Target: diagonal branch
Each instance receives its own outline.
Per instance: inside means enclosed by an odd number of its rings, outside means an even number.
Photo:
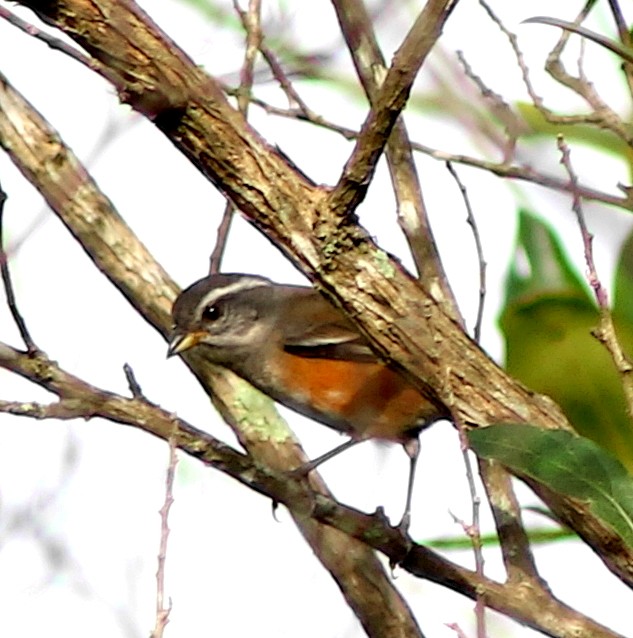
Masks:
[[[352,154],[345,166],[338,183],[330,194],[328,204],[333,214],[342,217],[351,213],[364,198],[377,164],[395,123],[406,104],[414,81],[424,61],[441,34],[442,29],[456,3],[451,0],[429,0],[420,14],[395,55],[384,80],[376,92],[372,103],[372,107],[364,123]]]
[[[393,564],[399,563],[405,570],[474,599],[482,597],[488,606],[554,638],[622,638],[559,601],[550,594],[528,582],[498,583],[477,573],[452,563],[429,549],[414,544],[380,514],[369,515],[339,504],[328,494],[289,473],[280,472],[264,467],[252,458],[237,451],[205,432],[142,398],[127,398],[93,386],[67,372],[41,352],[33,354],[23,353],[0,342],[0,367],[10,370],[56,394],[61,400],[48,406],[0,401],[0,411],[36,418],[85,418],[100,417],[141,429],[171,443],[188,454],[227,474],[253,490],[287,506],[295,518],[306,524],[310,517],[337,529],[321,528],[321,542],[331,542],[326,532],[335,533],[360,547],[368,545],[385,554]],[[404,624],[402,632],[391,634],[381,621],[382,634],[375,631],[369,635],[413,635]],[[380,593],[375,591],[368,602],[380,608]],[[344,563],[348,557],[339,554],[338,560]],[[363,542],[362,546],[347,535]],[[380,609],[375,608],[374,615],[380,614]]]

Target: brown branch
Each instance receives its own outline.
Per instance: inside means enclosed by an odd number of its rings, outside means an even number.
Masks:
[[[128,386],[134,398],[147,400],[143,393],[142,389],[136,378],[136,377],[132,368],[129,364],[125,363],[123,367],[124,373],[128,382]]]
[[[481,329],[485,305],[486,287],[486,273],[487,265],[485,260],[481,238],[476,220],[469,199],[466,188],[451,163],[447,161],[446,165],[449,172],[453,177],[460,190],[467,214],[466,220],[471,229],[475,245],[479,269],[479,300],[476,318],[474,323],[473,336],[476,342],[480,343]]]
[[[63,418],[86,418],[99,417],[144,430],[169,442],[175,447],[231,476],[246,486],[286,506],[296,518],[305,522],[310,517],[331,526],[385,554],[391,561],[413,574],[444,586],[475,600],[479,597],[490,607],[554,638],[619,638],[617,634],[591,620],[526,582],[497,583],[475,572],[454,564],[427,548],[415,544],[397,528],[392,527],[380,512],[369,515],[342,505],[293,473],[279,472],[264,466],[165,410],[142,399],[123,397],[91,385],[64,370],[41,353],[31,356],[0,343],[0,366],[30,380],[60,397],[59,403],[46,406],[23,404],[23,410],[12,410],[17,405],[0,401],[0,410],[37,418],[60,418],[64,411],[52,408],[61,403],[73,408]],[[340,554],[337,559],[343,563],[347,558]]]
[[[386,144],[394,124],[405,106],[413,83],[421,66],[440,35],[443,27],[456,3],[451,0],[429,0],[420,14],[393,58],[392,63],[372,102],[372,107],[363,125],[354,149],[344,168],[338,183],[328,195],[328,207],[334,215],[344,217],[350,214],[364,198],[379,158]]]
[[[62,40],[51,35],[24,20],[4,7],[0,5],[0,18],[1,18],[27,35],[41,41],[53,50],[60,52],[89,69],[94,71],[101,72],[101,66],[79,51]]]
[[[457,317],[458,312],[456,303],[443,269],[429,220],[406,126],[403,118],[399,117],[387,142],[386,156],[398,209],[398,220],[408,242],[420,280],[425,282],[428,289],[438,291],[437,297],[447,311]],[[386,64],[375,35],[372,21],[362,0],[333,0],[339,23],[360,80],[371,105],[375,103],[379,89],[386,73]],[[311,121],[317,121],[322,125],[326,125],[325,121],[302,108],[303,115]],[[348,131],[347,139],[357,139],[358,133]]]
[[[568,73],[562,61],[561,57],[570,35],[569,31],[564,31],[557,44],[548,55],[545,67],[549,74],[562,85],[568,88],[584,99],[592,109],[592,111],[579,117],[584,119],[570,118],[570,116],[559,116],[539,105],[535,104],[547,120],[551,122],[563,123],[576,121],[589,123],[611,131],[628,145],[633,145],[633,134],[628,126],[616,112],[605,103],[592,85],[581,72],[577,78]],[[593,4],[590,0],[581,11],[574,23],[578,24],[585,18]]]
[[[476,86],[490,111],[504,126],[505,140],[497,144],[502,147],[503,153],[503,163],[506,164],[510,163],[514,154],[518,138],[521,134],[526,132],[527,127],[521,118],[515,114],[510,105],[505,101],[501,95],[495,92],[485,84],[484,80],[476,74],[471,67],[462,51],[457,51],[457,57],[463,69],[464,73]]]
[[[631,50],[632,42],[632,38],[625,19],[620,8],[618,0],[609,0],[609,4],[617,29],[620,40],[624,46],[629,50]],[[633,96],[633,63],[623,63],[623,69],[628,86],[630,95]]]

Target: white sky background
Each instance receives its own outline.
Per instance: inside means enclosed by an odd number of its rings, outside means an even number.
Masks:
[[[106,422],[40,423],[0,414],[0,600],[0,634],[18,638],[37,635],[132,637],[148,635],[153,625],[156,559],[168,447],[149,435]],[[167,592],[174,604],[167,636],[351,637],[364,635],[332,581],[300,537],[283,507],[274,521],[268,501],[213,470],[182,456],[176,482],[167,571]],[[61,133],[135,232],[183,287],[205,274],[224,201],[154,127],[121,105],[104,80],[0,21],[0,69]],[[165,359],[166,344],[143,322],[97,270],[4,154],[0,154],[0,180],[9,197],[5,218],[9,243],[25,240],[10,258],[20,308],[38,345],[70,371],[103,388],[127,394],[122,364],[131,363],[147,397],[230,443],[234,439],[181,361]],[[583,272],[582,247],[566,198],[529,186],[507,184],[478,170],[456,167],[466,185],[482,236],[489,275],[483,346],[498,360],[503,350],[494,324],[513,240],[517,199],[542,213],[569,239],[573,258]],[[425,433],[414,504],[412,534],[420,539],[461,534],[450,513],[469,521],[470,505],[457,438],[451,427],[443,423]],[[570,542],[535,549],[540,570],[560,598],[620,632],[630,631],[629,593],[582,544]],[[477,261],[461,197],[442,163],[418,155],[423,189],[444,263],[462,309],[472,328],[478,296]],[[407,468],[406,456],[399,446],[362,445],[323,466],[322,474],[341,501],[368,511],[382,504],[395,522],[402,514]],[[511,51],[475,1],[462,0],[440,41],[447,56],[462,48],[475,72],[510,102],[525,98]],[[199,63],[216,75],[237,73],[242,61],[242,38],[235,30],[219,31],[175,1],[144,2],[153,19]],[[332,133],[267,115],[253,106],[250,120],[269,142],[279,145],[315,182],[335,183],[353,145]],[[578,105],[538,70],[559,33],[553,28],[518,23],[535,14],[571,19],[581,2],[529,2],[493,2],[508,27],[517,32],[540,92],[558,107]],[[445,623],[455,623],[474,636],[472,601],[398,571],[396,586],[404,592],[427,638],[455,636]],[[239,219],[231,236],[224,270],[261,273],[278,281],[299,282],[303,279],[268,241]],[[289,39],[306,52],[328,51],[338,43],[338,30],[330,3],[285,2]],[[410,263],[397,228],[389,179],[383,164],[360,210],[361,220],[383,247]],[[358,128],[367,112],[364,103],[322,83],[296,83],[312,110],[341,124]],[[604,207],[588,206],[599,271],[607,282],[630,217]],[[411,138],[444,151],[480,154],[463,131],[418,111],[406,115]],[[623,165],[574,147],[574,164],[586,182],[607,191],[629,181]],[[586,73],[615,107],[625,105],[614,57],[589,44]],[[310,457],[341,442],[337,434],[284,410]],[[401,40],[421,3],[394,2],[393,15],[379,33],[387,59]],[[45,392],[0,370],[0,399],[49,401]],[[531,147],[532,160],[561,176],[554,140]],[[536,633],[490,614],[489,636],[529,637]],[[20,346],[16,330],[3,307],[0,311],[0,340]],[[437,56],[418,79],[419,91],[433,89],[432,72],[442,69]],[[256,89],[258,96],[286,105],[272,82]],[[92,154],[107,126],[120,130],[96,158]],[[488,575],[502,577],[496,550],[486,552]],[[346,51],[337,57],[337,70],[353,77]],[[267,18],[281,15],[276,3],[265,2]],[[472,552],[449,556],[472,567]],[[604,17],[588,24],[603,32],[610,23]],[[520,486],[527,503],[535,500]]]

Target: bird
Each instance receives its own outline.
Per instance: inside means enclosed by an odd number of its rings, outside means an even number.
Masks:
[[[168,358],[194,348],[200,349],[206,360],[229,369],[277,402],[324,425],[349,436],[348,441],[295,470],[304,474],[359,442],[369,439],[392,441],[403,445],[410,462],[405,511],[398,527],[406,530],[409,526],[415,470],[420,448],[419,432],[436,421],[449,416],[447,408],[438,401],[426,396],[372,352],[368,341],[344,313],[312,287],[278,284],[262,276],[237,273],[210,274],[179,293],[172,310],[173,325],[168,352]]]

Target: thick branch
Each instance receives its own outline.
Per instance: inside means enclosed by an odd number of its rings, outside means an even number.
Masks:
[[[36,418],[83,418],[100,417],[144,430],[174,444],[180,449],[231,476],[250,488],[287,506],[294,516],[305,523],[312,517],[343,532],[338,535],[350,542],[349,535],[384,553],[392,562],[401,564],[404,569],[474,599],[483,596],[487,605],[555,638],[618,638],[617,634],[594,622],[527,582],[501,584],[452,563],[426,548],[415,545],[380,514],[368,515],[339,504],[328,495],[292,475],[264,468],[252,459],[170,413],[140,398],[126,398],[91,385],[62,369],[42,353],[24,354],[0,342],[0,366],[36,383],[58,396],[61,400],[48,406],[0,402],[0,411]],[[367,602],[380,607],[384,602],[379,587]],[[382,635],[409,635],[404,624],[402,631]],[[340,554],[338,560],[343,563],[350,558]],[[401,619],[391,618],[394,625],[400,624]],[[321,542],[331,542],[331,538],[321,537]]]

